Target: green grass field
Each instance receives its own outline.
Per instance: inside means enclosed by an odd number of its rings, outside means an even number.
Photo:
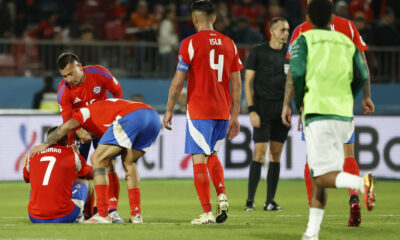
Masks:
[[[27,216],[27,206],[29,195],[29,185],[22,182],[0,182],[0,240],[9,239],[108,239],[202,239],[206,240],[223,239],[300,239],[307,225],[308,209],[304,184],[302,180],[280,180],[276,200],[284,210],[277,212],[264,212],[262,208],[265,200],[265,181],[260,182],[256,198],[256,212],[244,212],[243,208],[247,194],[247,180],[230,180],[226,181],[227,193],[230,205],[228,220],[222,224],[195,226],[190,225],[191,219],[198,216],[202,211],[191,179],[163,179],[159,180],[145,179],[142,183],[142,215],[145,223],[141,225],[120,224],[104,225],[59,224],[31,224]],[[347,228],[348,212],[348,190],[330,190],[328,194],[328,202],[320,234],[320,239],[387,239],[400,239],[400,181],[377,181],[377,206],[371,213],[362,208],[362,225],[358,228]],[[125,182],[121,180],[121,191],[119,207],[119,213],[124,219],[128,219],[129,213],[129,206]],[[213,190],[212,202],[215,207],[216,197]]]

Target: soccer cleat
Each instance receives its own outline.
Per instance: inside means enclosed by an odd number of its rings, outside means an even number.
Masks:
[[[123,223],[124,221],[125,220],[121,219],[117,211],[115,210],[111,212],[110,212],[108,216],[112,221],[112,223]]]
[[[304,233],[301,239],[304,240],[318,240],[318,236],[317,235],[309,236],[308,236]]]
[[[367,173],[364,177],[364,204],[368,211],[371,211],[375,206],[375,195],[374,190],[375,182],[375,178],[371,173]]]
[[[281,208],[276,202],[272,201],[270,202],[266,202],[264,205],[264,211],[278,211],[282,210]]]
[[[253,201],[249,200],[247,200],[246,203],[244,210],[244,211],[248,212],[253,211],[255,211],[255,203]]]
[[[228,218],[228,214],[227,216],[229,206],[227,198],[225,194],[224,193],[220,193],[217,199],[217,211],[216,222],[219,223],[223,223]]]
[[[130,223],[136,224],[140,224],[144,222],[143,221],[141,214],[137,213],[139,214],[134,215],[136,216],[131,216],[129,220],[127,221]]]
[[[360,203],[358,197],[355,195],[351,197],[352,199],[350,202],[350,214],[348,222],[348,226],[354,226],[358,227],[361,223]]]
[[[112,222],[112,220],[108,217],[101,217],[98,213],[94,215],[89,219],[83,222],[83,224],[111,224]]]
[[[217,221],[216,220],[212,212],[210,211],[211,212],[201,214],[198,219],[193,219],[191,222],[191,224],[195,225],[208,224],[213,224]]]

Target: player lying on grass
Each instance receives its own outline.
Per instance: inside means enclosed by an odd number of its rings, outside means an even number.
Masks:
[[[119,99],[107,99],[107,100],[96,102],[88,106],[75,111],[71,119],[59,127],[48,138],[43,144],[34,147],[31,151],[31,156],[46,149],[65,135],[70,131],[81,127],[85,130],[77,131],[78,137],[83,141],[89,141],[93,138],[86,130],[92,133],[96,136],[100,138],[99,144],[95,151],[91,156],[96,194],[98,213],[83,223],[111,223],[112,221],[108,215],[108,188],[107,167],[113,157],[121,154],[124,168],[126,173],[126,177],[131,215],[129,221],[133,223],[142,223],[140,204],[140,181],[136,166],[136,162],[148,149],[158,136],[161,126],[160,119],[157,112],[150,106],[143,103]]]
[[[82,220],[82,213],[90,186],[88,180],[83,177],[92,178],[92,171],[90,166],[86,164],[85,159],[71,148],[67,146],[67,138],[66,136],[53,144],[46,150],[26,159],[23,174],[25,182],[30,183],[31,189],[30,200],[28,206],[29,219],[34,223],[71,223]],[[88,212],[93,212],[93,198],[89,198]],[[57,129],[55,127],[48,130],[48,136]]]

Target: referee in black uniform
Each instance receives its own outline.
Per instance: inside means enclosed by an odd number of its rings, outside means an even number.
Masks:
[[[279,206],[274,200],[280,173],[280,159],[285,140],[287,139],[289,128],[283,125],[281,118],[281,113],[283,104],[285,87],[286,75],[289,68],[289,61],[285,56],[287,52],[287,43],[289,35],[289,24],[285,18],[278,17],[273,19],[270,23],[271,40],[258,45],[253,48],[246,62],[245,81],[245,94],[249,112],[250,120],[253,127],[254,153],[252,162],[250,166],[248,188],[248,196],[245,209],[247,211],[252,211],[255,209],[254,198],[258,183],[260,179],[261,170],[269,143],[269,164],[267,176],[267,199],[264,205],[264,210],[271,211],[280,210]]]

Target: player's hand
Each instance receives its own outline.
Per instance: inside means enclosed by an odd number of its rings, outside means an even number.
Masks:
[[[81,128],[75,132],[78,138],[79,138],[79,142],[82,144],[87,143],[93,140],[93,138],[91,134],[89,132],[82,128]]]
[[[228,129],[227,133],[228,135],[228,139],[231,140],[239,134],[240,130],[240,125],[238,119],[239,118],[231,118],[229,121]]]
[[[37,153],[45,150],[49,147],[48,146],[46,143],[42,143],[42,144],[35,146],[30,150],[29,155],[30,158],[34,157]]]
[[[172,119],[173,115],[172,112],[168,111],[169,112],[165,112],[163,119],[163,125],[166,129],[171,130],[173,129],[171,127],[172,123]]]
[[[374,104],[370,98],[369,97],[364,99],[363,99],[361,103],[362,103],[362,107],[364,111],[364,114],[368,115],[374,112]]]
[[[302,121],[302,115],[303,107],[300,107],[299,112],[299,117],[297,130],[299,131],[303,130],[301,129]]]
[[[260,122],[260,118],[258,114],[254,111],[249,113],[251,125],[256,128],[260,128],[261,126]]]
[[[281,117],[283,124],[288,127],[291,127],[291,109],[289,105],[283,105]]]
[[[68,147],[71,147],[73,150],[75,152],[79,154],[80,154],[80,152],[78,146],[76,144],[72,144]]]

